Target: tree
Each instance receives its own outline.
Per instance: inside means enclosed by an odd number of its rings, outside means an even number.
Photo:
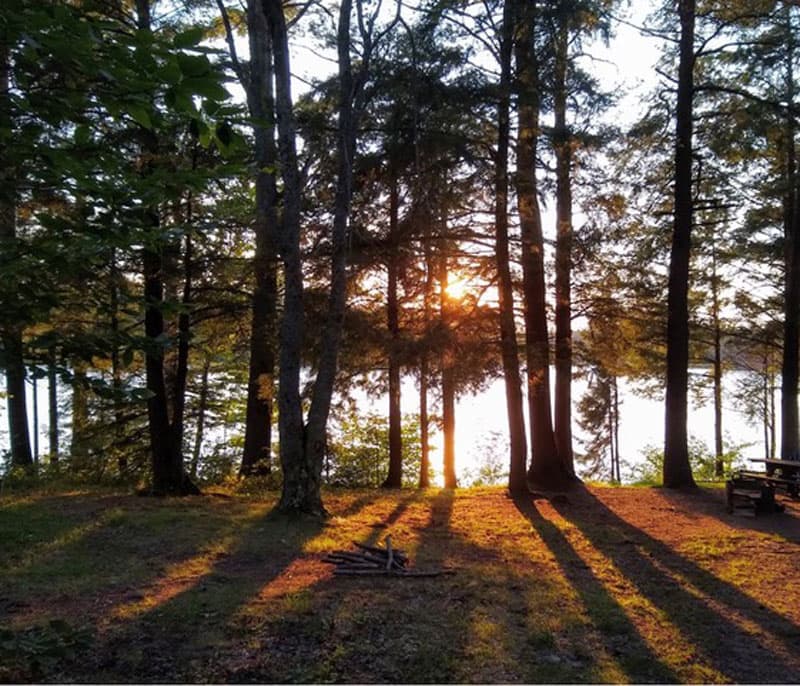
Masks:
[[[563,462],[559,459],[553,428],[550,395],[549,372],[550,355],[546,305],[544,246],[536,170],[539,124],[540,94],[541,89],[535,38],[537,7],[535,1],[521,4],[518,16],[517,38],[515,48],[517,68],[518,99],[517,192],[522,242],[523,285],[526,338],[527,381],[531,431],[531,460],[527,478],[537,488],[558,489],[566,487],[571,480]]]
[[[352,64],[351,43],[352,0],[343,0],[339,8],[336,41],[338,60],[338,81],[336,165],[336,184],[332,214],[330,281],[327,317],[322,329],[322,343],[307,418],[304,422],[299,387],[302,347],[303,315],[303,278],[300,248],[300,206],[302,191],[297,161],[294,118],[290,85],[290,63],[287,28],[282,5],[274,0],[263,0],[263,7],[271,35],[276,83],[276,110],[281,168],[284,190],[279,249],[284,266],[284,308],[280,331],[280,388],[279,417],[281,459],[284,479],[279,509],[285,512],[304,512],[316,515],[325,514],[320,493],[321,475],[326,443],[326,428],[336,374],[343,319],[346,305],[348,236],[353,184],[353,166],[359,122],[364,110],[364,87],[369,77],[372,54],[394,23],[379,31],[377,24],[379,7],[368,16],[362,1],[356,0],[357,27],[361,44],[361,59],[355,71]]]
[[[236,74],[245,91],[254,139],[255,193],[255,213],[253,225],[255,236],[255,253],[252,264],[255,283],[251,300],[251,319],[245,436],[240,472],[242,476],[270,471],[275,360],[275,329],[277,322],[277,289],[276,234],[278,224],[276,175],[277,153],[275,141],[273,77],[270,33],[259,0],[247,0],[247,25],[250,55],[250,61],[246,69],[239,61],[229,14],[222,1],[217,0]]]
[[[785,47],[783,54],[784,81],[785,85],[783,95],[787,104],[785,113],[782,150],[784,159],[782,204],[783,214],[785,286],[784,295],[784,325],[781,379],[781,447],[780,454],[782,459],[800,460],[800,421],[797,398],[800,375],[800,193],[797,168],[795,105],[795,54],[797,43],[797,29],[793,23],[793,11],[790,3],[783,2],[783,24],[781,32]]]
[[[669,274],[667,339],[666,408],[663,482],[666,487],[675,488],[694,485],[689,459],[687,441],[687,410],[689,343],[689,321],[688,298],[690,246],[693,216],[692,197],[692,109],[695,51],[694,47],[695,5],[694,0],[679,0],[678,11],[681,29],[680,36],[675,138],[674,194],[674,222]]]
[[[508,223],[509,174],[508,169],[510,121],[511,75],[515,22],[515,3],[511,0],[505,0],[499,39],[500,81],[498,85],[497,124],[497,147],[495,155],[495,247],[498,278],[498,289],[501,347],[506,394],[506,403],[509,431],[510,466],[508,487],[511,493],[520,494],[527,491],[525,468],[527,448],[525,434],[517,342],[516,324],[514,318],[514,299],[510,265]]]
[[[10,148],[15,137],[12,106],[10,95],[12,66],[11,57],[12,42],[17,39],[9,25],[4,23],[0,30],[0,161],[0,240],[0,253],[4,262],[13,260],[18,247],[16,243],[16,222],[17,171]],[[1,329],[3,349],[2,365],[5,369],[9,427],[12,466],[28,468],[34,464],[28,431],[25,386],[26,375],[23,354],[22,325],[5,316]]]

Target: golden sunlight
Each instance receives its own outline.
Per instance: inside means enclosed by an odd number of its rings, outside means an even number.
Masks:
[[[464,277],[456,276],[451,275],[446,288],[446,294],[451,300],[460,301],[470,292],[470,283],[468,279]]]

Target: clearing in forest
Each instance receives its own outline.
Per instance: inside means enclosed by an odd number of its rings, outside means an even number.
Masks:
[[[269,514],[275,499],[212,496],[177,500],[159,500],[95,493],[7,496],[0,500],[0,680],[127,682],[211,681],[221,682],[799,682],[800,673],[800,503],[789,503],[786,513],[750,518],[726,514],[720,488],[683,493],[637,488],[590,488],[569,494],[567,501],[510,500],[501,489],[409,492],[328,492],[324,498],[332,516],[325,522],[289,520]],[[455,568],[457,573],[428,578],[340,577],[323,560],[327,553],[359,543],[381,544],[388,533],[419,569]]]

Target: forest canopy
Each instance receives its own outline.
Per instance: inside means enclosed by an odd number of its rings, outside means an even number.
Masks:
[[[790,1],[640,2],[633,12],[616,0],[419,0],[311,0],[294,4],[275,0],[6,0],[0,10],[0,368],[4,372],[7,431],[0,435],[4,479],[58,478],[138,484],[156,495],[197,493],[206,484],[241,477],[281,491],[279,509],[324,514],[321,485],[428,487],[435,467],[447,488],[457,487],[456,400],[502,382],[505,406],[485,409],[508,417],[507,435],[488,441],[476,483],[504,481],[512,492],[565,489],[582,477],[621,482],[621,383],[664,400],[664,444],[646,457],[666,486],[691,486],[696,478],[721,478],[734,457],[723,441],[723,377],[736,372],[726,399],[762,429],[764,457],[800,460],[797,396],[800,342],[800,210],[797,151],[799,7]],[[604,44],[632,27],[661,51],[634,111],[619,114],[626,97],[601,67]],[[691,395],[708,397],[715,409],[715,446],[704,454],[691,440],[687,410]],[[39,445],[39,391],[46,397],[48,445]],[[364,398],[381,399],[382,413],[364,410]],[[431,450],[435,432],[442,432],[442,454]]]

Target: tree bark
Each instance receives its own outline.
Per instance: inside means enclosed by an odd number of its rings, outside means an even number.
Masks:
[[[454,372],[454,355],[450,324],[451,308],[447,292],[448,282],[447,253],[444,245],[439,257],[438,270],[438,276],[440,291],[440,321],[444,336],[444,345],[441,358],[441,369],[443,448],[443,466],[444,488],[457,488],[457,481],[455,469],[455,404],[456,394]]]
[[[279,254],[283,267],[284,285],[283,314],[279,329],[279,418],[280,456],[283,474],[283,484],[279,510],[286,512],[324,513],[320,492],[320,478],[315,479],[313,466],[307,463],[305,450],[306,436],[300,394],[300,377],[304,322],[302,259],[300,249],[300,219],[301,181],[297,162],[296,133],[291,92],[290,60],[287,29],[281,0],[262,0],[262,7],[271,37],[275,83],[275,109],[278,134],[278,152],[283,183],[283,201],[277,242]]]
[[[209,379],[210,366],[211,362],[208,356],[204,363],[201,378],[201,383],[198,401],[197,418],[194,444],[190,469],[190,477],[194,480],[197,476],[204,434],[206,414],[208,403]]]
[[[714,350],[713,373],[714,395],[714,404],[715,460],[715,476],[721,479],[724,475],[723,447],[722,384],[722,344],[719,296],[719,280],[717,272],[717,263],[716,246],[712,246],[712,311]]]
[[[32,424],[33,430],[32,434],[33,440],[33,463],[38,468],[40,455],[39,442],[39,430],[40,426],[39,421],[38,384],[38,378],[34,375],[31,380],[32,390]]]
[[[430,458],[429,435],[428,393],[430,366],[428,349],[422,351],[420,366],[420,442],[421,456],[419,488],[430,488]],[[431,302],[434,283],[434,274],[433,257],[430,243],[429,226],[426,218],[426,228],[423,237],[423,249],[425,261],[425,279],[423,297],[423,331],[426,336],[431,323],[432,313],[432,307]]]
[[[389,380],[389,465],[388,474],[382,485],[385,488],[400,488],[402,484],[402,423],[401,400],[401,370],[399,350],[399,306],[398,301],[399,251],[399,192],[396,174],[392,173],[390,196],[389,239],[389,252],[387,273],[387,324],[389,336],[388,372]]]
[[[526,465],[527,446],[526,442],[514,307],[513,284],[510,266],[508,216],[509,175],[508,170],[510,115],[510,89],[514,28],[514,0],[505,0],[500,40],[500,72],[498,114],[498,138],[495,162],[495,244],[502,357],[509,436],[509,491],[515,495],[527,492]]]
[[[340,5],[337,36],[339,100],[338,104],[337,179],[333,213],[332,250],[328,315],[321,336],[322,343],[307,422],[303,423],[299,392],[299,377],[303,319],[302,300],[303,286],[299,239],[299,229],[301,188],[297,165],[295,133],[290,86],[290,63],[286,25],[281,3],[276,0],[261,0],[272,38],[276,88],[276,110],[279,134],[279,152],[284,185],[284,203],[280,246],[285,278],[285,303],[281,331],[281,396],[280,401],[281,457],[284,474],[283,490],[279,508],[283,512],[325,515],[320,493],[321,479],[326,447],[326,431],[337,368],[347,293],[347,254],[354,154],[360,107],[356,106],[362,90],[371,52],[370,35],[362,30],[362,54],[359,76],[354,78],[351,62],[351,42],[350,35],[352,0],[343,0]]]
[[[550,398],[549,364],[550,356],[545,293],[544,245],[536,175],[536,156],[539,132],[539,78],[534,39],[536,12],[535,2],[521,2],[515,50],[518,76],[517,81],[518,93],[517,193],[523,253],[522,258],[525,321],[526,329],[526,358],[528,369],[528,396],[531,430],[531,460],[527,479],[537,488],[558,490],[569,485],[571,479],[558,455],[553,428]]]
[[[614,439],[613,443],[614,457],[614,464],[616,471],[612,476],[612,480],[619,484],[622,483],[622,474],[620,473],[619,446],[619,383],[616,376],[612,376],[612,398],[611,409],[614,419]]]
[[[2,338],[6,383],[9,436],[12,466],[30,468],[33,462],[28,425],[25,386],[26,375],[23,353],[22,325],[13,321],[4,321],[0,330]],[[0,259],[12,260],[16,253],[16,204],[17,200],[16,179],[16,170],[3,142],[0,146],[0,212]],[[11,132],[13,123],[9,94],[11,75],[10,47],[9,40],[4,29],[0,29],[0,128]]]
[[[347,251],[352,190],[353,163],[360,110],[354,105],[360,94],[370,49],[364,45],[360,78],[354,78],[351,62],[351,40],[350,35],[352,0],[342,0],[340,5],[337,38],[339,96],[338,111],[337,161],[337,180],[333,216],[332,247],[328,316],[323,329],[317,376],[314,385],[306,428],[306,457],[312,482],[319,482],[325,452],[327,423],[338,365],[338,356],[346,306],[347,284]]]
[[[248,0],[247,15],[251,58],[250,62],[249,83],[242,84],[247,90],[247,100],[254,131],[256,172],[255,189],[255,255],[253,261],[255,284],[251,306],[250,357],[246,417],[245,440],[240,473],[243,477],[253,473],[269,473],[271,466],[272,415],[274,398],[275,337],[277,302],[276,231],[278,223],[276,175],[277,152],[275,143],[273,75],[270,34],[258,0]]]
[[[800,423],[797,398],[800,369],[798,357],[800,353],[800,209],[798,205],[797,158],[795,142],[796,130],[793,108],[789,107],[786,114],[784,139],[785,147],[785,190],[783,200],[784,246],[784,263],[785,267],[783,349],[781,383],[781,459],[800,460]],[[791,24],[791,6],[786,2],[786,52],[785,67],[786,99],[793,107],[795,98],[794,69],[795,36]]]
[[[775,379],[775,373],[772,371],[769,372],[769,418],[770,442],[769,459],[775,459],[776,455],[776,449],[777,441],[776,434],[777,430],[776,421],[776,413],[775,392],[776,388]]]
[[[49,461],[51,465],[56,466],[59,461],[59,422],[58,399],[58,390],[56,370],[57,358],[55,346],[52,346],[49,352],[48,369],[48,428],[49,450]]]
[[[770,409],[770,381],[768,365],[768,354],[766,350],[763,359],[764,367],[762,381],[762,400],[763,418],[762,425],[765,451],[764,456],[769,459],[772,453],[770,438],[770,426],[771,422]]]
[[[117,456],[117,464],[120,475],[127,471],[128,464],[127,457],[123,447],[124,425],[122,390],[122,367],[119,352],[119,289],[120,277],[116,259],[116,250],[112,247],[109,258],[110,274],[109,290],[110,294],[110,325],[112,338],[111,347],[111,364],[113,395],[114,432],[114,451]]]
[[[572,367],[571,290],[572,245],[573,241],[571,171],[572,143],[566,122],[567,106],[568,29],[569,15],[562,10],[558,15],[555,39],[554,146],[556,162],[556,213],[557,217],[556,244],[555,323],[555,405],[554,428],[557,453],[568,475],[575,476],[572,442],[572,399],[571,395]]]
[[[164,279],[163,242],[159,234],[160,218],[157,207],[145,207],[141,213],[142,227],[147,235],[142,253],[145,309],[145,334],[146,342],[145,357],[146,383],[150,396],[148,400],[148,425],[151,445],[152,491],[153,495],[182,495],[200,493],[184,472],[182,447],[183,429],[183,408],[185,400],[185,384],[188,362],[189,328],[189,316],[186,310],[179,317],[178,359],[174,387],[173,413],[171,420],[164,364],[163,338],[166,333],[162,309],[164,304]],[[158,141],[154,132],[142,128],[140,132],[141,148],[150,161],[143,165],[142,174],[148,175],[159,151]],[[147,33],[151,32],[150,0],[136,0],[138,30]],[[187,252],[185,266],[184,305],[188,305],[190,293],[191,245],[187,235]]]
[[[73,365],[73,374],[72,393],[70,457],[74,460],[75,458],[82,459],[87,456],[87,433],[89,421],[87,392],[86,387],[86,363],[76,360]]]
[[[679,64],[676,127],[674,184],[674,223],[670,261],[668,293],[667,354],[665,418],[665,443],[663,471],[663,486],[674,488],[695,485],[689,461],[687,438],[687,410],[689,339],[688,285],[693,210],[691,193],[692,179],[692,120],[695,0],[679,0],[678,10],[681,28],[679,47]]]

